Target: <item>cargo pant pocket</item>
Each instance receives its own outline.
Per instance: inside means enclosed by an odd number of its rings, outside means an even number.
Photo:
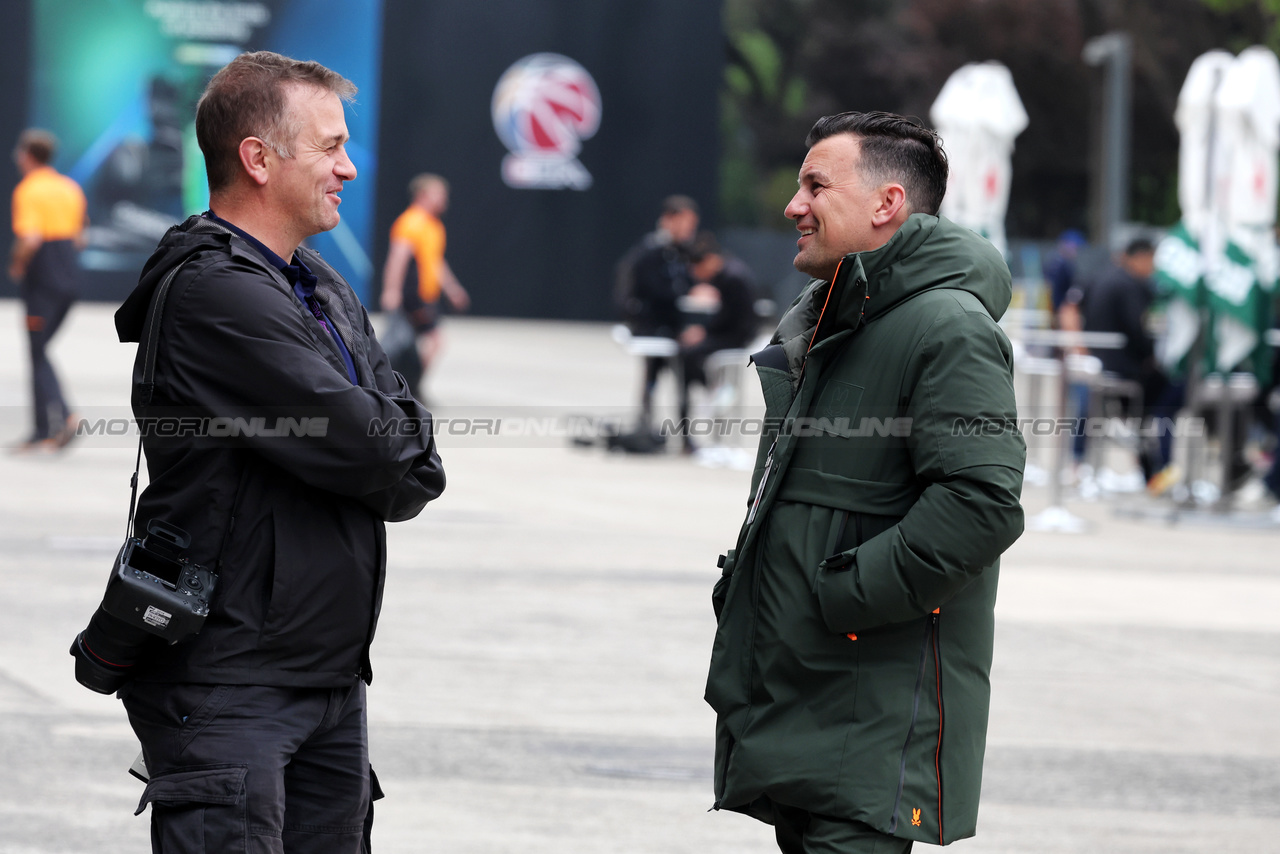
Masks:
[[[188,854],[246,854],[248,847],[245,783],[248,765],[208,765],[186,767],[155,777],[148,783],[135,814],[141,814],[149,803],[152,808],[151,830],[153,850],[156,854],[175,852]]]

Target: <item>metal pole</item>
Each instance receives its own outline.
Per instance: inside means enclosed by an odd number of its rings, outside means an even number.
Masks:
[[[1081,57],[1088,65],[1105,67],[1102,145],[1102,173],[1099,194],[1101,205],[1100,238],[1106,242],[1108,250],[1117,249],[1117,232],[1120,225],[1128,220],[1130,130],[1131,118],[1131,91],[1132,39],[1127,32],[1113,32],[1095,38],[1086,43]]]

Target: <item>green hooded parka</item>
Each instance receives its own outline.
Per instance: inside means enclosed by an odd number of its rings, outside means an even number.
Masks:
[[[766,416],[747,518],[713,595],[718,621],[705,699],[718,712],[714,804],[772,822],[772,802],[866,823],[886,834],[943,845],[975,833],[986,731],[999,557],[1023,531],[1020,494],[1026,446],[1017,428],[1011,347],[997,324],[1012,296],[1009,268],[986,239],[943,218],[915,213],[880,249],[846,256],[817,341],[812,339],[832,284],[813,280],[783,317],[769,347],[754,357],[766,400]]]

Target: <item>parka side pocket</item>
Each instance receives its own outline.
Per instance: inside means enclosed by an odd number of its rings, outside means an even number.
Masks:
[[[817,599],[820,614],[828,630],[840,634],[855,632],[861,627],[853,625],[854,620],[847,612],[847,608],[858,586],[855,571],[857,564],[857,547],[835,554],[823,560],[818,569],[812,591]]]
[[[718,623],[724,607],[735,566],[735,550],[729,550],[726,555],[722,555],[718,564],[722,570],[722,574],[713,588],[712,597],[713,610]]]
[[[246,812],[245,781],[248,765],[212,765],[183,768],[154,778],[148,783],[135,814],[141,814],[149,803],[152,807],[151,830],[153,849],[159,851],[180,851],[198,854],[247,854],[249,836]]]
[[[817,594],[822,574],[825,570],[833,570],[846,569],[853,561],[853,552],[861,542],[854,542],[853,547],[843,553],[836,550],[845,542],[848,525],[851,516],[858,518],[848,510],[838,510],[833,513],[830,528],[824,550],[825,557],[816,570],[811,588],[812,593]]]

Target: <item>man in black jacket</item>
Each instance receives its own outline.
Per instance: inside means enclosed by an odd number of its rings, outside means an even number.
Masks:
[[[348,138],[343,109],[356,87],[325,67],[261,51],[240,56],[212,78],[197,108],[196,133],[207,163],[211,210],[169,230],[143,271],[139,286],[115,317],[122,341],[143,341],[160,323],[153,389],[144,387],[142,351],[134,372],[134,408],[143,429],[150,481],[138,504],[137,529],[157,518],[190,532],[190,559],[220,574],[210,613],[198,636],[173,645],[90,653],[128,679],[120,693],[151,775],[139,810],[151,803],[154,851],[358,852],[366,849],[377,785],[369,767],[364,699],[372,674],[368,653],[381,603],[385,566],[385,522],[412,518],[445,487],[428,415],[389,364],[352,289],[318,254],[300,245],[304,238],[337,226],[341,189],[357,175],[344,147]],[[152,299],[160,281],[177,269],[163,303]],[[175,413],[195,428],[168,429]]]
[[[1067,293],[1066,302],[1079,308],[1083,330],[1094,332],[1117,332],[1125,335],[1125,345],[1119,349],[1096,349],[1091,353],[1100,359],[1104,370],[1138,383],[1142,390],[1141,407],[1131,415],[1146,420],[1153,416],[1173,418],[1182,401],[1179,389],[1172,389],[1155,356],[1155,341],[1146,328],[1146,319],[1156,297],[1154,281],[1154,244],[1144,236],[1129,241],[1121,254],[1094,280],[1074,287]],[[1144,477],[1148,482],[1170,462],[1171,438],[1163,435],[1157,443],[1144,443],[1139,458]]]
[[[677,338],[685,324],[677,301],[689,291],[688,245],[698,231],[699,209],[695,200],[685,195],[672,195],[664,199],[656,229],[625,254],[618,264],[615,293],[631,335]],[[645,357],[645,371],[641,399],[642,421],[646,428],[651,420],[653,395],[659,375],[669,360],[663,357]]]

